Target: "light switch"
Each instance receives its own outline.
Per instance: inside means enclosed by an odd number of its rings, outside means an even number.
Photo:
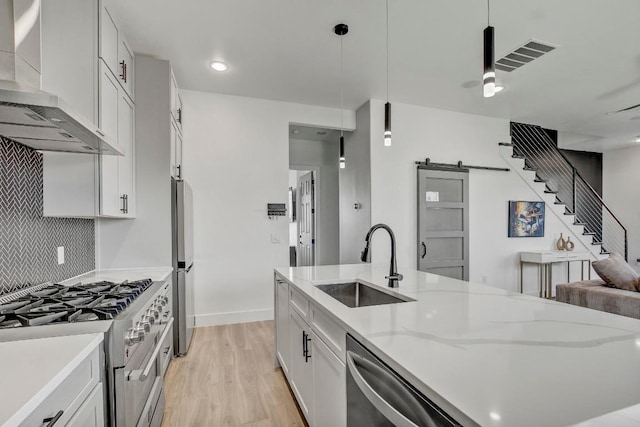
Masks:
[[[57,246],[57,251],[58,265],[64,264],[65,262],[64,247],[62,246],[58,247]]]

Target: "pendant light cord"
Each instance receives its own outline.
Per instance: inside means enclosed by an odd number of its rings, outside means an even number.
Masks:
[[[487,26],[490,26],[490,0],[487,0]]]
[[[389,102],[389,4],[388,0],[386,0],[386,82],[387,102]]]
[[[344,70],[343,63],[343,39],[344,35],[340,35],[340,72],[341,76],[340,79],[341,83],[340,84],[341,88],[340,92],[341,102],[341,136],[343,136],[344,124],[344,111],[343,113],[344,105],[344,73],[343,68]]]

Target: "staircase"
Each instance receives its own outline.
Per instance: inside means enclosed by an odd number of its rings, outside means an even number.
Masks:
[[[500,143],[500,154],[535,192],[542,199],[555,206],[550,210],[568,226],[574,236],[586,246],[597,260],[609,253],[614,252],[628,259],[627,234],[626,229],[595,191],[557,148],[554,142],[541,127],[517,123],[511,123],[511,143]]]

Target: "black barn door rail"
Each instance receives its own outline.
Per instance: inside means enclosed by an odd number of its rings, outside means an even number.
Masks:
[[[459,161],[455,164],[439,163],[432,162],[430,158],[426,158],[425,161],[416,161],[415,164],[420,168],[440,169],[447,170],[453,170],[451,169],[460,170],[466,170],[470,169],[485,170],[505,172],[510,172],[510,168],[502,168],[483,166],[466,165]]]

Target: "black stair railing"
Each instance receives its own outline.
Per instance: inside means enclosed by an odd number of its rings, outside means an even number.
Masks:
[[[604,202],[600,196],[558,149],[555,143],[541,127],[527,124],[511,123],[511,133],[514,155],[525,159],[525,168],[535,170],[537,180],[545,182],[546,186],[545,192],[555,194],[557,204],[564,204],[566,208],[566,214],[575,214],[575,224],[584,225],[585,235],[591,235],[593,239],[593,244],[600,244],[602,253],[615,252],[628,259],[627,230]]]

